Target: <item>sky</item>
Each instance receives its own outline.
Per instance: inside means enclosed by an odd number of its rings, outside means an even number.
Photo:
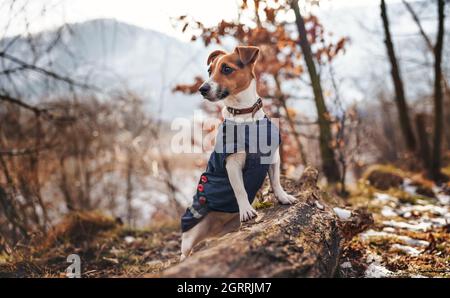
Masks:
[[[67,22],[71,23],[100,18],[112,18],[148,29],[156,30],[181,39],[188,38],[172,26],[171,17],[174,17],[187,14],[207,25],[216,24],[218,20],[235,18],[239,0],[32,0],[16,0],[12,10],[10,4],[13,0],[0,0],[0,37],[16,35],[25,32],[26,23],[29,23],[27,31],[34,33],[42,30],[55,28]],[[320,8],[315,7],[312,9],[329,9],[345,7],[349,9],[356,6],[375,6],[379,5],[379,0],[321,0]],[[300,0],[300,4],[305,11],[310,10],[309,6],[305,4],[305,0]],[[21,9],[27,2],[26,11]],[[386,2],[399,2],[400,0],[390,0]]]

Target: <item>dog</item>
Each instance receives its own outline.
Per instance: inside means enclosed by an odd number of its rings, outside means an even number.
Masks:
[[[232,231],[239,229],[241,223],[252,219],[257,216],[257,212],[251,205],[256,193],[261,186],[268,173],[273,194],[281,204],[293,204],[297,199],[291,195],[287,194],[280,184],[280,159],[278,146],[276,142],[270,165],[261,164],[262,155],[247,152],[243,147],[231,153],[218,153],[214,151],[211,155],[206,172],[201,176],[196,194],[192,204],[186,211],[181,220],[182,229],[181,262],[190,255],[194,246],[206,238],[214,236],[220,236]],[[224,127],[237,126],[241,124],[259,126],[259,132],[266,130],[271,137],[279,135],[279,129],[272,124],[262,109],[262,102],[257,93],[257,84],[254,70],[259,54],[259,48],[251,46],[238,46],[231,54],[220,50],[212,51],[207,60],[209,78],[200,86],[199,91],[204,98],[212,102],[223,101],[225,106],[223,110]],[[222,133],[217,139],[216,144],[222,140]],[[245,142],[251,138],[245,135]]]

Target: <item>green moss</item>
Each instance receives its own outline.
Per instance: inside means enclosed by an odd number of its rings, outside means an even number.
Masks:
[[[450,176],[450,164],[449,166],[442,168],[442,173],[448,176]]]
[[[152,230],[148,228],[140,228],[138,229],[126,226],[127,227],[123,227],[118,233],[118,236],[122,237],[127,236],[139,237],[143,237],[152,233]]]
[[[438,244],[436,245],[436,249],[439,251],[445,252],[446,250],[446,245],[443,243]],[[448,259],[449,263],[450,261],[450,256]]]
[[[392,165],[386,164],[388,165],[377,164],[369,166],[362,176],[365,181],[369,175],[374,171],[378,171],[393,174],[399,176],[403,178],[412,176],[411,175],[411,174],[404,171]]]
[[[274,203],[270,201],[263,201],[255,200],[252,205],[256,210],[260,209],[264,209],[269,208],[274,206]]]
[[[404,203],[415,204],[419,204],[419,201],[426,201],[431,203],[435,202],[435,199],[420,195],[417,194],[413,195],[398,189],[390,189],[390,190],[385,193],[387,193],[394,197],[398,198],[401,203],[406,204]]]

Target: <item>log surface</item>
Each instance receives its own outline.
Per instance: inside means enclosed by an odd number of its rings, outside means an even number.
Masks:
[[[299,181],[290,186],[296,190],[297,203],[290,206],[277,205],[260,211],[257,219],[243,225],[239,231],[227,234],[219,238],[209,240],[201,244],[201,248],[183,262],[163,272],[162,277],[309,277],[330,277],[334,276],[341,251],[340,243],[341,235],[337,218],[334,212],[321,199],[323,194],[317,186],[318,170],[311,168],[307,168]],[[318,206],[315,201],[321,202]]]

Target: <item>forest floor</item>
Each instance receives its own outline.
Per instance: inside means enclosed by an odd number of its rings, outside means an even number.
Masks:
[[[367,179],[362,180],[347,202],[352,208],[365,206],[374,216],[374,225],[369,229],[361,233],[345,244],[343,254],[340,261],[339,275],[345,277],[450,277],[450,184],[444,184],[438,187],[418,174],[405,172],[393,167],[375,167]]]
[[[178,262],[180,249],[180,235],[178,225],[172,224],[162,227],[138,230],[125,227],[111,219],[100,214],[80,213],[65,219],[58,227],[63,227],[56,238],[52,236],[50,242],[25,247],[11,254],[3,263],[0,260],[0,277],[66,277],[66,268],[70,265],[65,258],[72,254],[80,255],[82,277],[92,278],[103,277],[140,277],[153,273],[157,273]],[[80,227],[74,236],[67,236],[75,226]],[[109,226],[100,226],[97,222],[108,222]]]
[[[336,275],[340,277],[450,277],[450,183],[439,187],[417,174],[405,172],[391,167],[378,166],[373,168],[358,184],[346,200],[333,198],[327,203],[349,209],[365,207],[373,214],[375,222],[373,226],[346,242]],[[36,238],[26,245],[21,243],[7,254],[0,255],[0,277],[66,277],[65,269],[71,264],[65,259],[72,254],[78,254],[81,259],[82,277],[141,277],[156,274],[178,263],[180,248],[180,235],[178,222],[170,222],[160,226],[141,230],[131,229],[110,218],[95,212],[72,213],[65,218],[44,238]],[[270,208],[271,204],[262,204],[261,208]]]

